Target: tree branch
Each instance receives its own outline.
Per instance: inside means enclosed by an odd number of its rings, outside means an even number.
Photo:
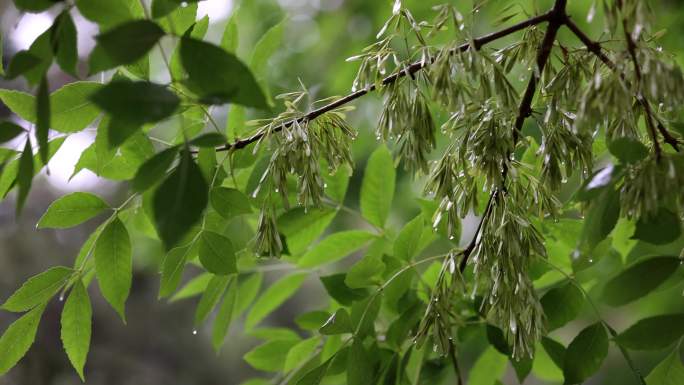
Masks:
[[[509,27],[474,39],[471,42],[465,43],[453,49],[452,53],[464,52],[472,47],[477,50],[481,49],[485,45],[524,29],[551,20],[555,15],[554,10],[544,14],[533,17]],[[352,93],[326,105],[314,110],[303,116],[288,122],[284,126],[289,127],[296,122],[310,121],[326,113],[349,103],[377,89],[375,85],[370,85],[369,87]],[[406,76],[411,76],[424,68],[428,67],[431,63],[426,63],[419,61],[412,64],[406,68],[396,72],[386,77],[381,81],[382,85],[387,85],[393,83]],[[224,151],[240,149],[260,140],[266,134],[263,132],[259,132],[245,139],[240,139],[231,144],[227,144],[217,148],[216,151]],[[280,126],[270,132],[279,132],[284,127]]]
[[[603,52],[601,44],[593,40],[577,26],[575,22],[568,17],[565,24],[582,43],[587,47],[588,51],[592,53],[596,56],[610,69],[618,74],[626,82],[626,77],[619,69],[615,63]],[[652,112],[649,104],[644,98],[637,95],[636,97],[638,102],[650,117],[656,122],[655,127],[664,139],[675,151],[679,152],[679,141],[666,129],[664,125]]]
[[[555,4],[553,9],[547,13],[548,17],[549,25],[543,39],[538,51],[536,63],[537,67],[533,72],[520,104],[518,114],[515,121],[513,136],[514,141],[513,148],[517,144],[524,122],[532,113],[532,104],[541,75],[548,62],[558,31],[568,18],[565,9],[568,0],[556,0]],[[477,245],[482,228],[487,218],[491,212],[494,201],[499,193],[505,192],[505,188],[504,184],[508,174],[508,166],[504,164],[502,185],[500,189],[495,189],[490,195],[489,200],[482,218],[470,243],[464,251],[459,266],[461,272],[465,271],[469,257]]]

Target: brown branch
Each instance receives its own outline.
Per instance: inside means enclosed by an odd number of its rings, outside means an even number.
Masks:
[[[576,25],[572,19],[568,18],[565,24],[583,44],[587,47],[588,51],[592,53],[596,56],[611,70],[619,74],[622,80],[626,82],[626,76],[608,56],[603,51],[601,44],[593,40]],[[649,104],[640,93],[636,97],[639,103],[649,116],[656,122],[655,126],[663,138],[675,151],[679,152],[679,141],[667,130],[663,124],[652,112]],[[651,120],[650,127],[652,135],[654,131],[652,127],[653,122]],[[657,140],[655,141],[658,148]],[[638,76],[640,77],[640,71]]]
[[[538,51],[536,62],[537,67],[533,72],[520,104],[518,114],[515,121],[513,136],[514,142],[512,152],[516,145],[525,120],[532,114],[532,104],[537,88],[542,73],[547,64],[559,29],[568,19],[565,9],[568,0],[556,0],[553,9],[545,14],[548,18],[549,23],[548,27]],[[462,273],[465,269],[469,258],[477,245],[478,240],[484,224],[491,212],[495,199],[500,192],[505,192],[505,188],[504,184],[508,174],[508,166],[504,163],[503,178],[501,189],[496,189],[491,193],[484,213],[473,237],[470,243],[463,252],[463,257],[460,262],[459,268]]]
[[[548,21],[555,16],[555,12],[551,11],[544,14],[533,17],[504,29],[473,39],[472,42],[465,43],[451,50],[453,53],[463,52],[472,47],[477,50],[481,49],[483,46],[526,28]],[[296,122],[310,121],[326,113],[349,103],[377,89],[375,85],[370,85],[369,87],[352,93],[326,105],[314,110],[303,116],[285,123],[283,127],[289,127]],[[420,61],[413,63],[406,68],[396,72],[386,77],[381,81],[382,85],[388,85],[406,76],[411,76],[431,64]],[[231,144],[227,144],[217,148],[216,151],[224,151],[240,149],[260,140],[266,134],[263,132],[259,132],[249,137],[238,140]],[[282,125],[269,132],[277,132],[283,129]]]

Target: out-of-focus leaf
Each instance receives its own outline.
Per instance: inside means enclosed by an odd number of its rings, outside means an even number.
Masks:
[[[286,276],[277,281],[264,292],[254,304],[245,321],[245,329],[251,329],[289,298],[300,288],[308,274],[297,273]]]
[[[353,332],[351,322],[350,316],[344,308],[340,308],[320,327],[319,332],[324,335],[334,335],[338,334],[351,333]]]
[[[365,231],[351,230],[332,234],[320,242],[301,257],[298,261],[298,265],[303,268],[310,268],[333,262],[343,258],[360,248],[375,236]]]
[[[584,304],[584,295],[573,283],[568,282],[563,285],[550,290],[541,298],[541,302],[547,321],[548,332],[560,328],[577,317],[582,309]]]
[[[354,301],[362,299],[368,296],[368,291],[365,289],[353,289],[347,286],[345,282],[347,274],[342,273],[321,277],[320,279],[329,295],[338,302],[348,307]]]
[[[598,371],[607,355],[608,351],[608,337],[604,326],[600,323],[596,323],[582,330],[569,345],[566,351],[563,368],[563,371],[566,385],[581,383],[590,377]]]
[[[78,62],[77,39],[77,30],[73,20],[68,11],[65,10],[57,17],[53,26],[53,44],[56,48],[55,53],[55,57],[56,61],[62,70],[75,77],[77,76],[77,71],[76,67]]]
[[[617,342],[622,346],[628,349],[637,350],[656,350],[664,348],[671,345],[684,335],[684,313],[672,314],[660,315],[643,319],[639,321],[617,336]]]
[[[608,147],[611,153],[623,163],[634,163],[646,158],[649,152],[648,148],[646,146],[636,139],[628,137],[621,137],[616,139],[615,139],[609,143]]]
[[[21,134],[26,132],[22,127],[13,123],[8,121],[3,121],[5,122],[0,122],[0,143],[8,142]]]
[[[219,352],[226,336],[229,330],[230,323],[235,317],[235,309],[237,301],[238,289],[237,279],[232,279],[226,291],[221,305],[214,321],[212,332],[212,344],[216,352]]]
[[[179,148],[174,146],[157,153],[139,167],[132,182],[132,186],[135,191],[142,192],[152,187],[160,180],[164,177],[168,169],[176,158]]]
[[[184,151],[181,156],[181,161],[177,167],[157,189],[154,194],[153,202],[154,222],[166,249],[173,247],[181,240],[200,219],[208,202],[208,186],[199,168],[188,152]]]
[[[180,45],[180,53],[183,66],[189,75],[188,86],[199,95],[202,101],[209,104],[221,104],[229,102],[262,109],[269,109],[268,104],[261,88],[247,66],[232,54],[215,45],[187,37],[183,37]]]
[[[658,287],[676,271],[680,263],[679,257],[657,257],[642,261],[637,263],[629,267],[616,276],[609,280],[604,287],[602,299],[611,306],[621,306],[633,301],[646,295]]]
[[[677,214],[665,208],[660,208],[656,214],[639,218],[633,238],[645,241],[653,244],[660,245],[666,244],[674,241],[679,238],[682,232],[681,226],[681,222]]]
[[[682,361],[680,356],[679,349],[676,349],[671,353],[650,372],[646,379],[647,385],[678,385],[684,383],[684,365],[682,365]]]
[[[362,214],[369,222],[378,227],[383,228],[391,207],[395,186],[396,172],[393,165],[393,160],[390,151],[384,146],[380,146],[370,157],[366,166],[361,188],[361,200],[360,204]]]
[[[296,344],[298,343],[298,340],[295,339],[291,340],[272,340],[258,346],[249,352],[244,356],[244,360],[249,364],[256,369],[264,371],[273,372],[281,371],[285,364],[289,350]]]
[[[210,313],[219,302],[229,283],[235,277],[224,275],[215,275],[208,284],[196,308],[194,324],[197,328],[206,320]]]

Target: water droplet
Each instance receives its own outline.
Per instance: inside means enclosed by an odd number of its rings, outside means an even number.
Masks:
[[[60,294],[59,299],[60,302],[63,302],[64,300],[64,294],[62,294],[64,293]]]
[[[181,7],[186,8],[188,6],[188,2],[183,1],[181,4]]]
[[[197,335],[198,333],[197,329],[193,329],[192,333],[193,335]]]
[[[593,259],[589,259],[589,263],[593,263]]]

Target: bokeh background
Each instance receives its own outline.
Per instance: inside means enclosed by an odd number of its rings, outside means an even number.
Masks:
[[[165,385],[188,384],[199,385],[238,384],[257,373],[242,360],[242,355],[260,341],[243,333],[239,324],[234,324],[221,355],[214,354],[209,338],[209,332],[201,329],[193,335],[193,315],[196,299],[171,303],[157,300],[158,282],[157,265],[162,255],[162,249],[150,239],[135,239],[135,276],[127,310],[128,325],[123,325],[93,287],[91,292],[94,308],[92,348],[86,367],[87,383],[95,385]],[[268,78],[273,94],[298,88],[299,78],[317,98],[348,93],[357,65],[344,61],[374,41],[374,36],[391,11],[392,0],[242,0],[239,20],[240,42],[239,56],[248,58],[254,43],[269,27],[286,17],[284,41],[270,62]],[[100,179],[86,170],[69,179],[81,151],[94,140],[94,130],[87,130],[69,138],[50,164],[50,175],[44,173],[36,180],[23,215],[16,219],[13,194],[0,204],[0,299],[4,300],[28,277],[57,264],[70,265],[79,248],[96,225],[96,220],[69,231],[35,230],[38,218],[53,200],[70,191],[94,191],[115,204],[124,200],[127,186]],[[53,300],[46,311],[34,346],[16,368],[0,379],[0,385],[60,385],[81,383],[62,350],[59,335],[59,319],[62,303]],[[28,48],[35,38],[50,26],[57,10],[40,14],[23,14],[15,9],[10,0],[0,0],[0,26],[4,40],[4,65],[19,50]],[[650,1],[656,10],[656,28],[668,30],[659,43],[684,65],[684,4],[679,0]],[[356,103],[357,109],[349,119],[361,135],[354,145],[355,160],[360,171],[376,143],[374,131],[380,105],[379,96],[371,95]],[[604,312],[605,317],[619,330],[634,320],[634,312],[653,313],[684,310],[681,285],[649,297],[648,305]],[[295,315],[323,304],[323,290],[316,277],[311,277],[297,295],[278,310],[268,321],[271,326],[292,325]],[[420,185],[400,171],[392,221],[398,227],[417,213]],[[211,23],[207,39],[219,42],[226,22],[240,0],[207,0],[200,3],[198,16],[209,15]],[[598,376],[591,380],[592,384],[630,384],[636,382],[612,347],[611,356]],[[571,15],[597,38],[602,33],[602,21],[600,14],[589,24],[587,14],[593,2],[589,0],[569,1]],[[98,27],[84,19],[74,9],[73,14],[79,29],[79,53],[84,67]],[[503,0],[491,0],[487,11],[475,16],[474,34],[490,32],[493,13],[511,3]],[[419,20],[431,17],[431,7],[448,0],[404,0]],[[524,12],[547,8],[551,1],[519,0],[521,14],[508,23],[524,17]],[[585,319],[561,330],[559,339],[566,343],[592,318],[588,311]],[[646,373],[666,352],[635,356],[638,366]],[[347,206],[357,207],[361,173],[357,172],[352,179],[347,199]],[[74,80],[54,66],[50,72],[50,83],[55,89]],[[527,384],[554,384],[553,375],[539,370],[527,380]],[[342,216],[332,224],[336,229],[364,226],[352,217]],[[161,57],[156,52],[152,58],[153,78],[164,79]],[[23,80],[0,80],[0,88],[29,90]],[[4,330],[16,317],[0,311],[0,330]],[[465,218],[463,235],[465,241],[472,232],[473,218]],[[226,120],[227,110],[215,109],[214,114],[220,125]],[[0,102],[0,119],[15,119],[7,109]],[[451,0],[467,13],[472,1]],[[517,383],[510,367],[503,384]],[[465,356],[465,368],[472,364],[473,357]],[[277,279],[279,272],[266,276],[270,280]],[[567,36],[569,45],[579,44]]]

